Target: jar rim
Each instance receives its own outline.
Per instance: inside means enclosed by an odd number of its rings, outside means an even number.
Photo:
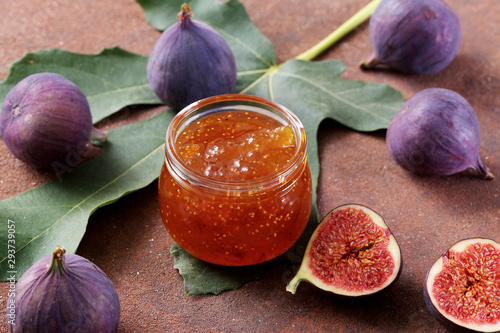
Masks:
[[[227,191],[236,190],[258,190],[276,186],[286,182],[297,172],[301,172],[307,159],[307,145],[305,129],[300,120],[291,110],[280,104],[262,97],[244,94],[224,94],[210,97],[197,101],[185,107],[174,117],[167,128],[165,146],[165,164],[181,177],[199,186]],[[177,138],[184,128],[193,121],[211,113],[217,113],[221,106],[225,106],[230,109],[239,110],[244,109],[269,111],[276,114],[275,119],[286,125],[292,125],[297,147],[293,156],[288,163],[274,173],[254,180],[227,180],[208,176],[195,172],[183,163],[176,149],[175,144]]]

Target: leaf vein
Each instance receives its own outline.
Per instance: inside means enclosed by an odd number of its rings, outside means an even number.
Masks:
[[[149,87],[149,83],[143,83],[145,84],[131,86],[119,88],[118,87],[114,90],[111,90],[105,91],[101,93],[87,96],[88,101],[89,100],[100,97],[104,96],[108,96],[114,94],[125,92],[132,90],[138,89],[142,89],[146,87]]]
[[[129,168],[113,179],[104,186],[103,186],[98,190],[92,193],[81,201],[81,202],[74,206],[58,219],[44,231],[34,237],[28,242],[22,246],[16,249],[16,253],[21,251],[24,248],[47,232],[48,232],[56,225],[67,216],[76,209],[83,211],[82,205],[89,200],[94,197],[105,189],[114,184],[116,185],[117,181],[122,178],[132,170],[142,163],[155,153],[161,149],[165,145],[162,144],[156,148],[135,163]],[[0,263],[4,262],[6,258],[2,258]]]
[[[285,77],[289,77],[304,81],[305,83],[309,84],[322,91],[341,102],[353,108],[361,111],[371,115],[375,118],[386,119],[375,113],[369,110],[346,99],[341,97],[337,94],[330,91],[323,86],[312,81],[302,76],[289,73],[282,73],[278,72],[277,74]]]
[[[239,92],[242,94],[243,94],[247,92],[260,83],[268,77],[272,75],[278,68],[278,66],[274,66],[270,68],[263,74],[263,75],[254,81],[246,87]]]
[[[253,50],[250,46],[243,42],[241,39],[237,38],[233,35],[217,27],[214,27],[215,29],[220,31],[220,33],[225,35],[236,43],[240,45],[242,47],[248,52],[254,56],[264,64],[268,67],[272,67],[274,64],[269,62],[259,54]]]

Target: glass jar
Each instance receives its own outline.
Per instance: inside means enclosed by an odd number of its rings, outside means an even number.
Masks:
[[[263,98],[249,95],[230,94],[211,97],[194,103],[184,109],[173,118],[167,130],[164,162],[159,179],[159,206],[164,225],[174,241],[190,254],[202,260],[219,265],[234,266],[252,265],[270,260],[282,254],[294,244],[305,229],[310,216],[312,200],[312,182],[307,159],[306,138],[305,131],[299,119],[285,107]]]

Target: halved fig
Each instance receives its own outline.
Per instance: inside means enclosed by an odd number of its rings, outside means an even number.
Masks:
[[[354,204],[347,204],[335,208],[326,215],[313,233],[309,242],[299,270],[296,275],[287,285],[286,290],[294,294],[300,281],[306,281],[321,289],[343,296],[356,297],[371,295],[377,293],[391,285],[396,281],[402,271],[402,258],[399,245],[381,216],[371,209],[365,206]]]
[[[478,238],[471,238],[459,242],[454,245],[436,261],[427,273],[423,288],[425,300],[430,312],[437,320],[456,331],[465,332],[500,332],[500,244],[490,239]]]

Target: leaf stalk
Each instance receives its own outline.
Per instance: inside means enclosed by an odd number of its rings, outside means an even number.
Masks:
[[[353,30],[370,17],[373,12],[378,5],[382,0],[373,0],[360,10],[344,23],[334,31],[310,49],[295,57],[295,59],[300,60],[304,60],[309,61],[314,59],[327,50]]]

